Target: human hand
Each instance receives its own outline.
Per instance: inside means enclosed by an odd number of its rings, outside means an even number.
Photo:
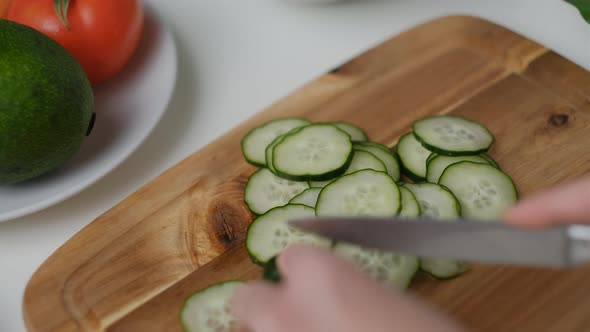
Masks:
[[[232,310],[240,325],[238,332],[324,332],[328,331],[351,332],[365,331],[376,332],[431,332],[458,332],[463,331],[447,318],[406,293],[379,284],[363,273],[358,271],[353,265],[325,249],[294,245],[285,250],[277,259],[277,267],[280,271],[282,280],[277,284],[260,281],[251,282],[236,290],[232,303]]]
[[[519,226],[530,227],[540,227],[560,224],[583,223],[590,224],[590,176],[562,184],[554,188],[521,200],[518,204],[507,210],[503,217],[505,222]]]

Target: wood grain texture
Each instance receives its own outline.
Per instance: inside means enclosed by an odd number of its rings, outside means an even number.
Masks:
[[[253,217],[243,202],[242,195],[248,176],[256,169],[245,162],[240,151],[240,139],[254,126],[278,117],[302,116],[314,121],[344,120],[359,125],[367,131],[371,139],[393,147],[400,136],[410,130],[412,121],[427,115],[446,113],[460,114],[482,122],[491,129],[498,141],[489,152],[514,179],[522,197],[537,191],[590,172],[590,73],[536,43],[494,24],[473,17],[451,16],[428,22],[382,43],[303,86],[170,169],[93,221],[63,245],[40,266],[27,285],[23,304],[24,318],[29,331],[179,331],[178,308],[189,293],[216,281],[235,278],[256,278],[260,271],[250,262],[243,247],[246,229]],[[582,332],[590,330],[590,307],[584,304],[590,296],[590,286],[586,282],[590,269],[560,272],[477,265],[469,274],[452,281],[438,282],[426,279],[418,280],[412,289],[476,331]]]

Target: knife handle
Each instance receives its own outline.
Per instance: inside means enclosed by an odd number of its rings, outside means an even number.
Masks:
[[[590,262],[590,226],[577,225],[573,226],[570,226],[567,233],[570,240],[570,263],[573,265],[577,265],[586,263]]]

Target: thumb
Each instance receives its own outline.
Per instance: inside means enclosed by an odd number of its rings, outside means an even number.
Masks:
[[[557,224],[582,223],[590,224],[590,176],[585,178],[562,184],[553,189],[531,196],[522,200],[511,208],[507,210],[503,216],[504,221],[511,224],[530,227],[543,226],[547,226]]]

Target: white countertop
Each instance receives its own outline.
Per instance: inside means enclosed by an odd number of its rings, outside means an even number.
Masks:
[[[160,173],[246,119],[303,84],[379,42],[428,19],[449,14],[465,14],[479,16],[503,25],[543,44],[590,71],[590,27],[573,7],[560,0],[361,0],[341,4],[323,5],[299,4],[294,0],[251,0],[247,1],[225,0],[151,0],[172,29],[177,39],[180,65],[177,89],[167,113],[149,138],[128,160],[99,182],[72,198],[38,213],[0,224],[0,332],[26,331],[22,320],[22,295],[29,278],[46,257],[89,222]]]

